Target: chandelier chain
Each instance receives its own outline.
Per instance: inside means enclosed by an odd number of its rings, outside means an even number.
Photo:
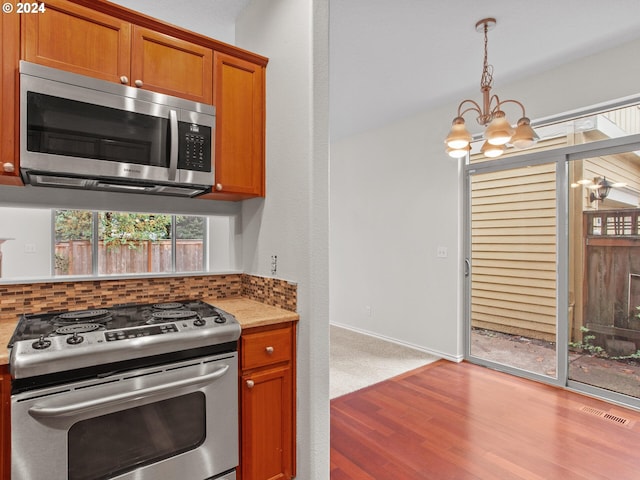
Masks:
[[[488,64],[488,25],[486,22],[484,25],[484,49],[483,70],[481,78],[481,89],[491,88],[493,77],[493,66]]]

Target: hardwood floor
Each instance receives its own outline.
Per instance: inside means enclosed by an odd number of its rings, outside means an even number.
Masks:
[[[331,480],[412,480],[416,479],[451,480],[481,479],[500,480],[522,479],[531,480],[640,480],[640,413],[572,392],[519,378],[465,362],[458,364],[441,360],[406,374],[335,399],[331,401]],[[604,419],[603,413],[613,416]]]

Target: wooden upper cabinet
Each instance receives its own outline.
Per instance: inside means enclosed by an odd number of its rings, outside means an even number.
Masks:
[[[208,48],[188,42],[142,27],[133,26],[131,73],[131,84],[139,87],[204,103],[211,104],[213,99],[213,65],[213,51]]]
[[[0,183],[21,184],[18,165],[18,59],[92,77],[213,105],[216,109],[215,158],[214,191],[198,198],[234,200],[265,196],[265,72],[268,59],[224,43],[170,25],[107,1],[83,0],[47,0],[45,13],[2,15],[3,68],[0,113],[3,124],[0,151],[5,172],[0,171]]]
[[[265,131],[265,67],[221,52],[214,52],[214,104],[216,108],[215,182],[214,192],[210,195],[215,198],[222,198],[239,199],[265,195],[264,147]]]
[[[212,67],[213,51],[209,48],[151,30],[71,2],[60,0],[46,0],[46,13],[23,15],[22,48],[22,58],[28,61],[96,78],[146,89],[210,104],[213,98]]]
[[[46,0],[46,13],[22,15],[22,58],[27,61],[104,80],[121,83],[121,77],[128,77],[130,72],[131,24],[127,22],[66,1],[56,0]]]
[[[0,184],[22,185],[19,175],[19,167],[18,115],[19,103],[17,71],[19,60],[20,21],[18,14],[1,14],[0,19],[0,58],[1,62],[0,75]]]

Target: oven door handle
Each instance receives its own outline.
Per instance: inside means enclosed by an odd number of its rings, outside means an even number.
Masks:
[[[96,398],[61,406],[53,406],[49,407],[36,404],[29,408],[29,414],[34,418],[71,417],[76,416],[85,412],[130,402],[132,406],[142,403],[143,400],[149,397],[165,393],[176,389],[208,383],[226,374],[230,367],[229,365],[224,365],[212,373],[197,377],[178,381],[134,391]]]

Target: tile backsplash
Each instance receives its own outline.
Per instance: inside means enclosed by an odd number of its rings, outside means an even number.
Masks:
[[[297,285],[288,281],[244,274],[224,274],[217,275],[135,278],[127,279],[50,282],[0,285],[0,320],[14,320],[21,314],[68,310],[78,310],[112,306],[118,304],[163,302],[191,298],[215,299],[242,296],[295,312],[297,307]]]

